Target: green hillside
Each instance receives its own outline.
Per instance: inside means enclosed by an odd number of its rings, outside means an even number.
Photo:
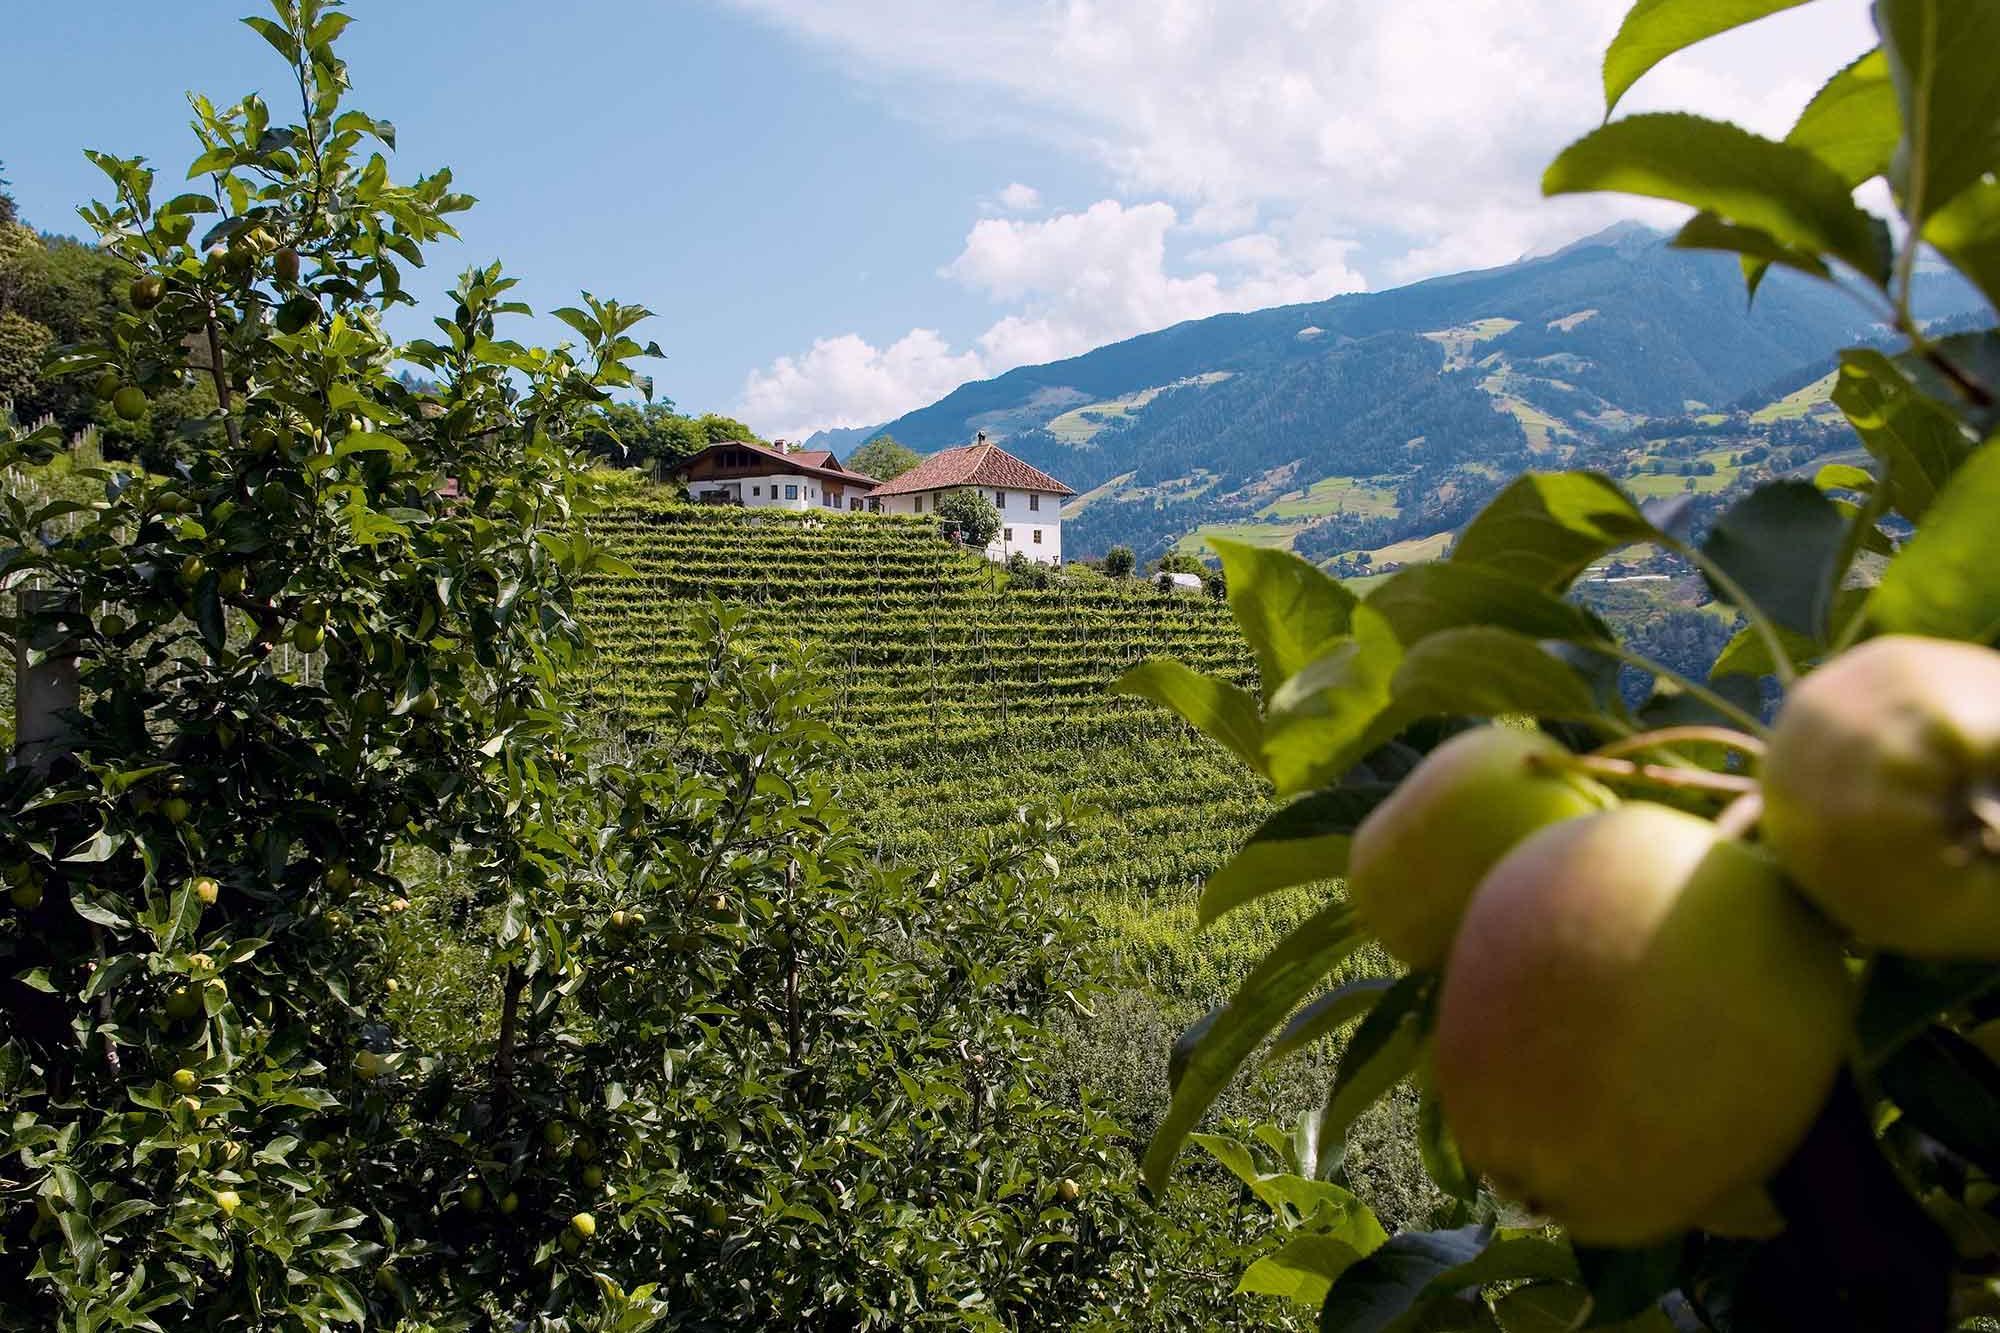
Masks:
[[[773,642],[796,637],[820,655],[836,704],[826,723],[848,743],[855,801],[885,854],[919,861],[968,844],[1020,805],[1073,798],[1089,808],[1064,852],[1066,885],[1137,906],[1185,901],[1197,880],[1220,864],[1268,805],[1256,780],[1214,747],[1150,704],[1109,695],[1107,687],[1128,665],[1165,654],[1248,683],[1255,672],[1225,608],[1205,598],[1162,594],[1141,580],[1112,581],[1084,571],[1056,576],[1045,589],[1010,583],[995,567],[944,542],[932,520],[865,515],[791,515],[698,508],[642,495],[599,520],[599,535],[636,573],[593,583],[584,610],[604,648],[598,691],[606,704],[636,722],[656,715],[699,666],[686,624],[711,595],[745,611],[744,631]]]
[[[1733,481],[1726,469],[1682,471],[1691,454],[1667,451],[1668,437],[1729,428],[1708,446],[1739,452],[1793,448],[1827,429],[1822,367],[1829,346],[1879,337],[1882,331],[1844,294],[1792,274],[1774,274],[1748,307],[1734,258],[1677,249],[1646,228],[1624,224],[1548,255],[1390,290],[1195,321],[970,385],[882,427],[919,451],[961,444],[979,429],[1088,496],[1068,510],[1065,551],[1086,559],[1122,543],[1144,559],[1201,548],[1210,534],[1284,545],[1319,563],[1453,529],[1520,471],[1583,466],[1634,479],[1641,496],[1720,492]],[[1916,305],[1937,319],[1984,307],[1973,287],[1939,272],[1917,278]]]

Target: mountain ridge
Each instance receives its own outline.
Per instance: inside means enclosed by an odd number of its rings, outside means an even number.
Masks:
[[[813,447],[836,447],[887,432],[920,453],[952,446],[982,430],[1030,463],[1089,493],[1065,546],[1087,556],[1118,540],[1153,555],[1214,522],[1269,522],[1268,504],[1344,479],[1397,493],[1397,510],[1438,516],[1524,467],[1598,459],[1661,421],[1742,411],[1746,401],[1824,362],[1831,348],[1883,335],[1869,311],[1840,290],[1788,272],[1773,273],[1750,303],[1734,257],[1675,249],[1660,232],[1623,223],[1540,256],[1394,288],[1189,321],[1063,359],[972,382],[875,430],[814,435]],[[1920,281],[1919,307],[1927,317],[1950,317],[1984,305],[1975,290],[1946,273],[1929,273]]]

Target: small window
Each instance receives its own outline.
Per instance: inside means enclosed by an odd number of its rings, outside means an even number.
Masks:
[[[1008,543],[1013,542],[1014,538],[1013,529],[1010,527],[1003,529],[1003,540]]]
[[[1004,510],[1005,506],[1005,492],[997,489],[994,493],[994,503],[996,508]]]
[[[1030,493],[1028,497],[1028,507],[1031,512],[1039,512],[1040,504],[1039,505],[1040,497],[1038,493]]]
[[[761,486],[757,486],[753,485],[753,498],[761,498]]]
[[[785,486],[785,499],[798,499],[798,486],[795,484],[789,484]]]
[[[924,511],[924,500],[922,495],[917,495],[914,501],[914,512],[921,515]]]
[[[1039,527],[1032,529],[1032,540],[1033,544],[1041,544],[1043,539],[1043,530]]]
[[[862,501],[860,497],[854,497],[850,499],[849,511],[860,511],[863,506]]]

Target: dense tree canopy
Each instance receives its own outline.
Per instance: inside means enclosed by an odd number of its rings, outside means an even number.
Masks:
[[[848,468],[881,481],[891,480],[915,467],[921,460],[921,455],[898,442],[890,434],[877,435],[852,453],[844,463]]]

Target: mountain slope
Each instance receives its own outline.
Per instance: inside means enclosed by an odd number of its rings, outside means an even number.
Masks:
[[[1065,547],[1083,556],[1125,540],[1150,556],[1203,524],[1270,521],[1273,502],[1297,509],[1321,484],[1344,477],[1396,495],[1402,537],[1429,521],[1446,522],[1480,493],[1527,466],[1606,456],[1648,423],[1725,411],[1825,359],[1829,349],[1879,332],[1857,301],[1794,274],[1773,274],[1749,309],[1734,258],[1672,249],[1659,234],[1626,224],[1543,257],[1386,291],[1197,321],[970,385],[883,427],[909,446],[926,451],[960,443],[982,429],[1028,461],[1092,495]],[[1935,276],[1919,292],[1927,316],[1949,317],[1979,304],[1971,287]],[[1320,544],[1335,551],[1355,532]]]

